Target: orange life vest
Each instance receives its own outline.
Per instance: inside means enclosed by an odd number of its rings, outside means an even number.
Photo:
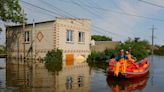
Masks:
[[[133,62],[135,62],[135,60],[133,59],[131,54],[130,53],[127,55],[129,60]]]

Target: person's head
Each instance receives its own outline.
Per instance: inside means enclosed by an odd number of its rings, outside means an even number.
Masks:
[[[124,50],[122,48],[119,53],[121,55],[125,54],[124,53]]]

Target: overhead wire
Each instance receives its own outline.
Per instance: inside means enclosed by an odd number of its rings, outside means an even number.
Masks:
[[[100,27],[93,25],[93,27],[96,27],[97,29],[101,29],[101,31],[104,31],[105,33],[108,33],[108,32],[115,35],[118,35],[118,34],[114,33],[99,27]],[[70,14],[67,12],[64,11],[64,10],[62,10],[64,13],[69,14],[71,17],[75,17],[72,14]],[[44,1],[45,4],[48,4],[49,6],[52,6],[56,8],[58,8],[47,2],[47,3]],[[75,3],[78,5],[79,4],[73,1]],[[101,16],[97,16],[97,17],[101,17]],[[88,12],[91,12],[88,10]],[[91,14],[93,14],[93,12]],[[59,8],[58,9],[59,9]],[[84,9],[84,8],[83,8]],[[61,9],[60,9],[61,10]],[[94,14],[95,14],[95,13]]]
[[[72,17],[73,17],[71,13],[70,15],[70,13],[63,10],[59,8],[54,6],[53,4],[49,3],[44,0],[37,0],[40,1],[42,3],[47,5],[47,6],[52,8],[56,10],[54,11],[58,11],[56,12],[60,13],[58,12],[63,13],[61,14],[67,17],[71,16]],[[66,14],[65,15],[65,13],[66,13]]]
[[[25,5],[22,6],[24,7],[29,10],[30,10],[34,9],[34,12],[35,11],[39,13],[45,14],[51,17],[55,17],[55,16],[48,13],[43,12],[36,10],[34,8],[29,7]]]
[[[128,26],[126,27],[130,30],[125,30],[132,33],[131,34],[134,36],[137,36],[133,33],[132,32],[134,30],[131,26],[124,21],[122,19],[122,18],[116,16],[114,17],[117,17],[116,20],[120,19],[118,20],[123,22],[122,25]],[[113,0],[109,0],[113,3],[113,5],[119,9],[120,10],[124,12],[127,12],[123,10],[125,9],[123,9],[116,4]]]
[[[20,1],[26,4],[30,5],[34,7],[45,11],[51,13],[55,14],[59,16],[64,16],[53,11],[51,11],[47,9],[37,6],[28,2],[22,0]]]
[[[47,5],[57,9],[62,11],[62,12],[67,14],[71,16],[69,17],[76,17],[71,14],[65,11],[60,9],[49,3],[45,1],[41,0],[39,1],[41,1],[45,4],[47,4]],[[107,31],[103,29],[96,26],[96,28],[98,28],[104,31],[104,32],[108,32]],[[110,33],[115,35],[117,35],[111,32],[108,33]],[[98,32],[101,34],[102,34],[102,32]],[[94,27],[95,27],[95,26],[94,25]]]
[[[147,4],[161,8],[164,8],[164,6],[153,3],[148,1],[142,0],[137,0],[139,1]]]
[[[102,33],[100,32],[102,31],[106,32],[110,32],[106,30],[96,26],[96,27],[94,26],[96,25],[92,26],[98,30],[102,30],[98,32],[101,34],[104,34]],[[47,11],[45,10],[47,10],[49,9],[47,9],[40,7],[39,9]],[[48,12],[52,14],[56,14],[56,12],[54,13],[54,12],[49,10],[50,11]],[[118,34],[114,34],[117,35],[118,37]],[[57,15],[59,15],[58,12]],[[70,15],[70,16],[74,17],[71,15]],[[110,33],[113,34],[113,33],[114,32]],[[34,7],[37,8],[39,7]],[[34,6],[33,4],[32,6]],[[66,14],[68,14],[67,12]],[[26,4],[27,4],[27,3],[26,2]],[[31,4],[30,3],[30,5],[31,5]],[[64,11],[63,10],[63,12],[64,12]],[[61,14],[60,13],[60,15],[61,15]],[[63,15],[62,14],[62,16],[63,16]],[[106,31],[104,31],[104,30],[105,30]]]
[[[147,17],[138,15],[130,14],[131,15],[129,16],[133,16],[141,18],[145,18],[146,19],[159,21],[163,22],[164,20],[163,19],[155,18]],[[83,6],[83,5],[89,7],[94,8],[94,6],[87,5],[85,4],[79,3],[78,6],[79,4],[82,8]],[[129,13],[123,12],[125,11],[121,12],[115,11],[113,12],[117,13],[115,12],[123,14],[121,13],[123,13],[127,15],[129,15]],[[103,9],[101,8],[95,8],[98,9]],[[130,28],[133,30],[135,29]],[[133,32],[132,34],[134,35]],[[106,11],[106,10],[105,9],[105,11]],[[142,35],[143,35],[143,34],[142,33]],[[81,5],[81,4],[82,4],[82,5]]]
[[[97,7],[99,6],[100,5],[97,5],[97,3],[91,0],[88,1],[89,0],[86,0],[85,4],[86,3],[88,5],[92,6],[96,6],[96,7],[101,8],[99,7]],[[124,30],[118,25],[118,24],[106,23],[110,25],[111,24],[112,27],[118,28],[123,31],[126,31]],[[95,11],[96,13],[101,14],[103,13],[101,13],[98,11],[99,12]],[[127,33],[129,34],[134,36],[134,34],[132,33]],[[104,19],[104,22],[106,22],[106,19]],[[93,9],[92,11],[94,11]],[[81,2],[81,4],[82,4],[82,3]]]
[[[143,18],[146,19],[153,20],[157,21],[164,22],[164,19],[157,18],[145,16],[133,14],[131,13],[122,12],[112,9],[99,8],[87,5],[82,4],[84,5],[79,4],[84,7],[89,7],[95,9],[97,9],[103,11],[107,11],[112,12],[117,14],[121,14],[133,17]],[[70,2],[61,0],[61,2],[70,3],[72,2]],[[73,2],[72,4],[74,4]]]
[[[97,18],[102,18],[103,20],[103,17],[102,16],[97,14],[93,12],[93,9],[92,11],[82,6],[81,5],[83,2],[78,3],[72,0],[70,1],[72,2],[78,6],[79,6],[83,9],[95,16],[95,14]],[[115,32],[111,32],[107,31],[110,33],[118,36],[122,36],[124,35],[113,33]],[[98,29],[102,29],[100,30],[105,31],[104,29],[100,28]],[[104,23],[106,21],[104,18]],[[95,26],[93,26],[97,28],[99,27]],[[113,26],[115,26],[114,24]],[[118,28],[118,27],[117,26],[117,28]],[[81,4],[80,4],[80,3],[81,3]]]
[[[22,0],[20,1],[26,4],[30,5],[36,8],[38,8],[42,10],[47,11],[50,13],[56,14],[62,16],[64,15],[62,15],[57,13],[49,10],[35,5]],[[100,28],[96,26],[96,28],[98,28],[104,31],[105,32],[110,32],[105,30],[105,29]],[[99,33],[103,34],[100,32],[99,32]],[[111,33],[112,33],[112,32],[111,31]],[[113,32],[113,34],[114,34],[114,33]]]

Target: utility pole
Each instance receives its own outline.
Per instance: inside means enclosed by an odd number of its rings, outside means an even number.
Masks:
[[[152,54],[151,52],[152,56],[154,53],[154,32],[155,28],[153,24],[152,29],[152,48],[151,46],[152,52],[151,50]]]
[[[32,35],[32,58],[35,59],[36,57],[36,47],[35,34],[35,20],[33,18],[33,29],[31,33]],[[34,43],[34,44],[33,45],[33,43]]]
[[[151,67],[152,71],[151,84],[153,87],[154,83],[154,75],[153,77],[154,73],[154,63],[153,65],[154,57],[153,58],[154,50],[154,31],[156,28],[155,29],[154,24],[151,29],[152,31],[152,45],[151,50],[152,48],[151,55],[152,53],[151,60],[151,65],[152,69]]]
[[[25,31],[25,18],[24,9],[23,12],[23,37],[24,35],[23,44],[23,48],[24,58],[22,59],[25,59],[25,38],[26,40],[25,36],[26,38]]]

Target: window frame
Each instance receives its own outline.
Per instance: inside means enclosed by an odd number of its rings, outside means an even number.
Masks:
[[[81,31],[79,31],[78,34],[78,43],[85,43],[85,32]],[[83,34],[83,35],[82,36],[82,34]]]
[[[67,30],[66,33],[66,42],[71,43],[73,43],[74,39],[73,41],[74,36],[73,38],[74,30]]]
[[[30,37],[30,31],[25,31],[24,34],[24,42],[26,43],[30,43],[31,37],[30,39],[31,35]]]

